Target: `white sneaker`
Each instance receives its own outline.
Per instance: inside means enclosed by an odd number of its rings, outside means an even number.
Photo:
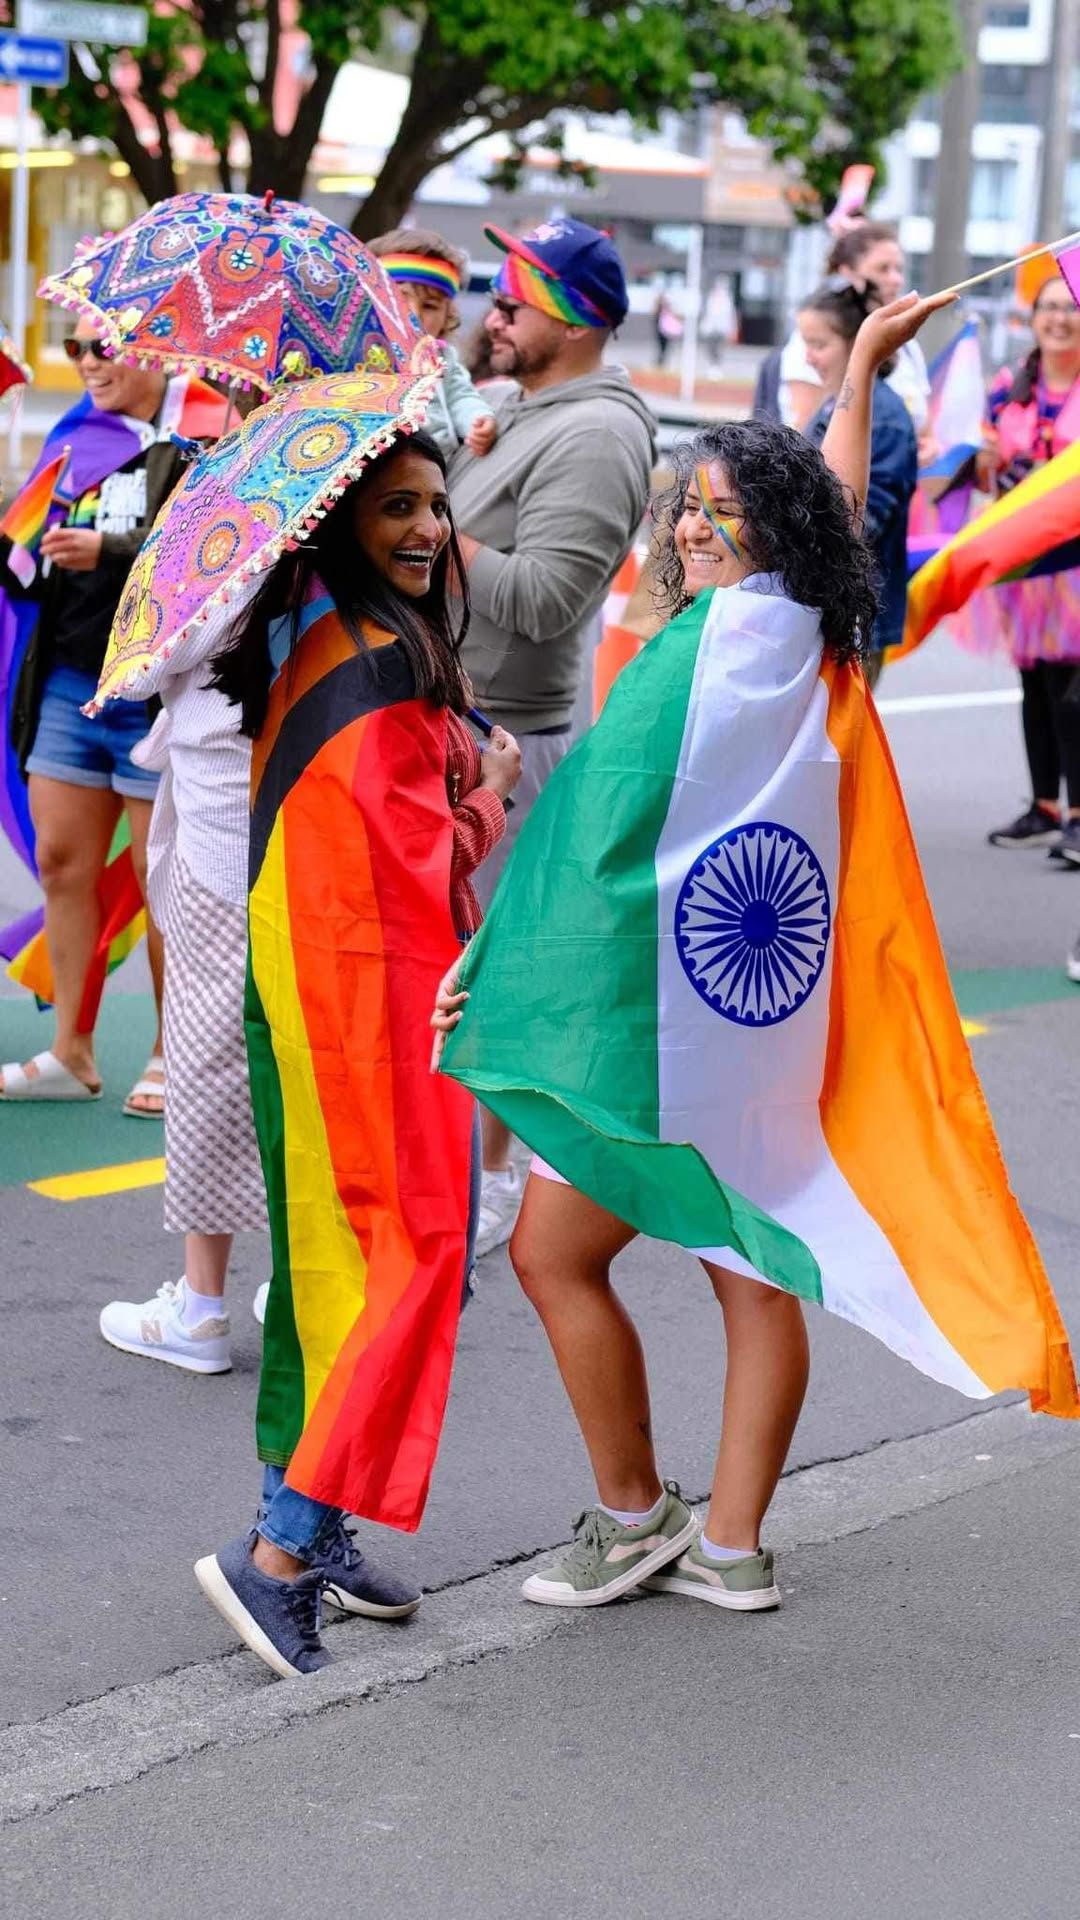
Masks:
[[[484,1172],[482,1179],[476,1249],[477,1258],[482,1257],[508,1241],[513,1231],[521,1204],[522,1190],[520,1179],[515,1168],[502,1172]]]
[[[1069,951],[1066,961],[1066,970],[1067,976],[1072,982],[1080,983],[1080,935],[1078,935]]]
[[[252,1308],[254,1317],[260,1326],[264,1325],[270,1283],[267,1281],[260,1284],[253,1299]]]
[[[145,1356],[198,1373],[221,1373],[231,1369],[229,1317],[223,1312],[187,1325],[183,1319],[185,1281],[165,1282],[153,1299],[143,1305],[119,1301],[110,1302],[102,1311],[98,1325],[105,1341],[122,1351]]]

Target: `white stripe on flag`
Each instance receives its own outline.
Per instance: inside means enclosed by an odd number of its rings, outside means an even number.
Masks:
[[[811,1248],[821,1268],[826,1306],[866,1328],[931,1376],[977,1398],[989,1391],[951,1347],[923,1307],[880,1226],[859,1201],[827,1148],[819,1108],[829,1021],[832,939],[822,951],[823,901],[835,913],[840,849],[839,764],[827,732],[827,689],[819,676],[820,645],[816,615],[767,593],[759,585],[716,594],[702,640],[678,774],[655,858],[660,936],[658,969],[660,1134],[664,1140],[694,1142],[719,1177],[791,1230]],[[765,986],[720,964],[762,953]],[[734,1271],[753,1272],[731,1249],[715,1247],[700,1251]],[[774,865],[771,886],[754,883],[754,862]],[[743,828],[734,842],[701,861],[722,834]],[[717,736],[725,740],[725,762],[716,765]]]

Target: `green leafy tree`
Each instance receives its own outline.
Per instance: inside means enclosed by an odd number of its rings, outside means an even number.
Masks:
[[[177,191],[172,132],[178,123],[213,143],[223,186],[300,197],[334,79],[345,60],[364,55],[407,72],[412,80],[401,124],[372,190],[357,210],[353,229],[364,237],[397,223],[432,170],[495,133],[509,141],[499,178],[512,185],[537,137],[548,142],[563,173],[578,171],[562,152],[561,115],[630,113],[640,125],[655,126],[663,112],[717,103],[737,109],[780,159],[797,161],[815,192],[827,201],[849,159],[878,160],[881,142],[903,122],[922,93],[941,84],[957,66],[959,46],[950,0],[633,0],[426,0],[300,0],[288,15],[281,0],[192,0],[151,11],[148,43],[136,57],[97,47],[77,48],[69,87],[36,98],[48,128],[111,142],[150,203]],[[276,128],[272,109],[286,23],[294,15],[309,42],[292,125]],[[136,99],[152,120],[157,138],[149,148],[140,140],[131,108]],[[245,178],[236,178],[228,155],[241,134],[250,156]]]

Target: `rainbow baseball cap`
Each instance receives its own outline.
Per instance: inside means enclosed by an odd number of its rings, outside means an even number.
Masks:
[[[616,328],[625,320],[629,303],[623,264],[609,234],[572,218],[560,216],[541,223],[525,235],[512,235],[497,227],[485,226],[485,236],[508,256],[494,283],[494,290],[571,324]]]

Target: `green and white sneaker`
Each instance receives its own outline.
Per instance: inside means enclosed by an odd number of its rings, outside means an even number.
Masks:
[[[761,1548],[743,1558],[721,1562],[706,1556],[695,1539],[674,1564],[647,1578],[644,1583],[649,1591],[680,1594],[732,1610],[748,1611],[775,1608],[781,1604],[780,1592],[774,1581],[773,1552]]]
[[[583,1512],[574,1522],[574,1543],[560,1558],[542,1572],[532,1575],[521,1587],[525,1599],[541,1604],[568,1607],[596,1606],[607,1603],[647,1581],[649,1575],[673,1559],[696,1537],[700,1524],[674,1481],[664,1482],[666,1497],[659,1519],[640,1526],[623,1526],[600,1507]]]

